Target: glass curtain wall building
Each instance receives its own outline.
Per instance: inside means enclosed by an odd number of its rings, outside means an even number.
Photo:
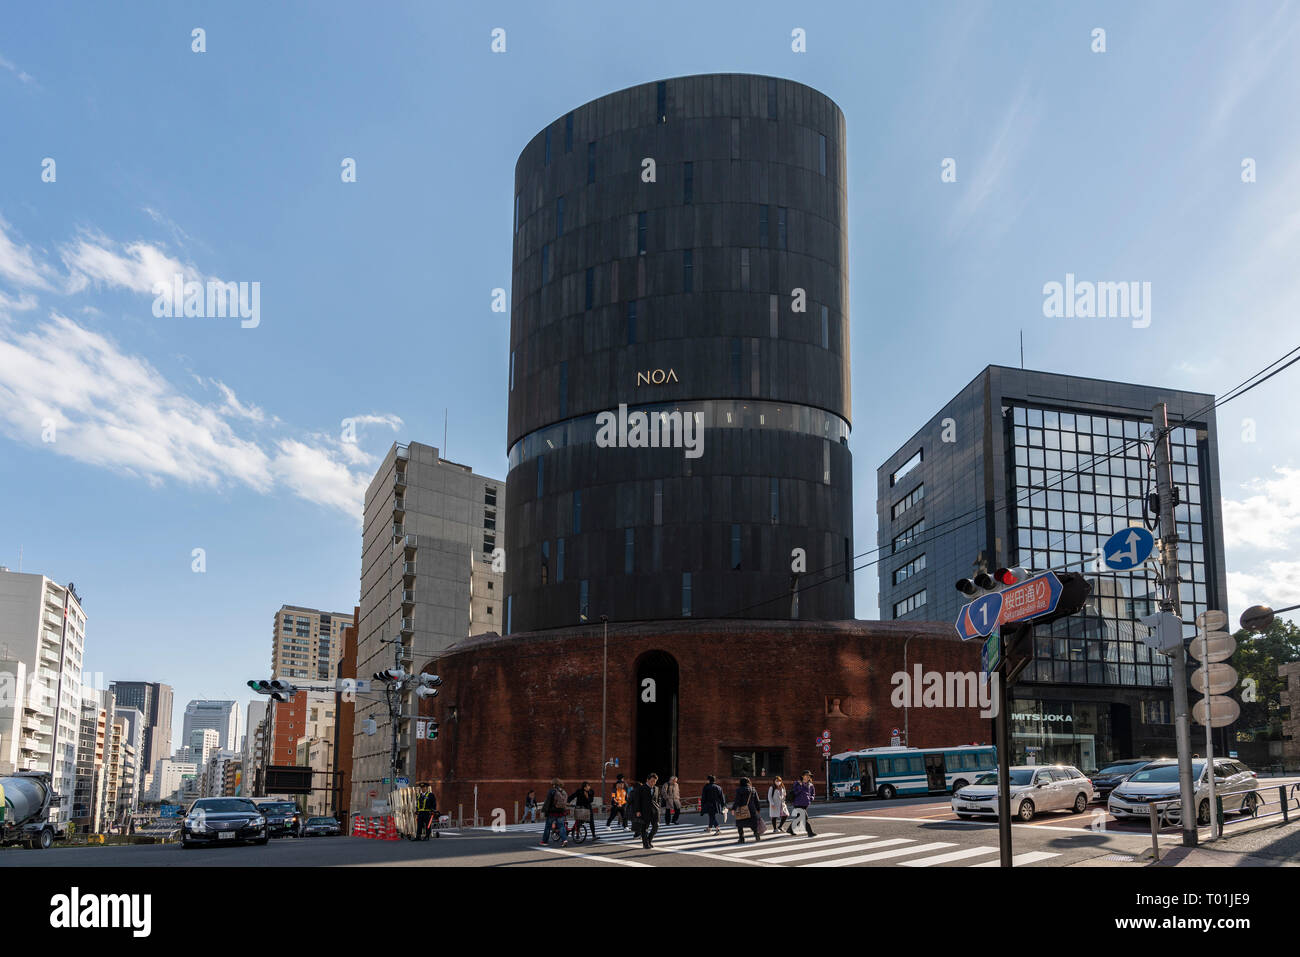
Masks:
[[[1035,630],[1035,657],[1013,691],[1012,728],[1017,760],[1065,760],[1087,768],[1114,757],[1169,753],[1173,746],[1171,669],[1167,658],[1146,648],[1137,618],[1156,611],[1159,593],[1152,564],[1130,572],[1111,572],[1100,565],[1101,549],[1109,535],[1131,525],[1155,526],[1146,501],[1155,488],[1150,409],[1159,400],[1169,404],[1173,477],[1180,498],[1174,512],[1179,536],[1180,599],[1189,637],[1195,616],[1206,609],[1227,609],[1213,396],[1068,376],[989,366],[878,470],[880,541],[889,543],[879,571],[881,617],[952,621],[966,598],[953,587],[957,579],[1005,565],[1082,572],[1089,577],[1094,591],[1084,612]]]

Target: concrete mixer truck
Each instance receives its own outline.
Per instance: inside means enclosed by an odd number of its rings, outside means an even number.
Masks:
[[[0,846],[24,843],[34,849],[48,849],[56,839],[62,839],[66,836],[64,826],[49,821],[50,808],[58,805],[60,800],[53,788],[49,772],[21,770],[0,778],[0,800],[4,813],[0,826]]]

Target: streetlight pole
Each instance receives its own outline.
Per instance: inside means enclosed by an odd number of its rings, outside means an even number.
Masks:
[[[603,807],[603,797],[606,792],[606,778],[607,756],[606,752],[607,712],[607,671],[608,649],[608,615],[601,615],[604,635],[603,643],[602,686],[602,726],[601,749],[601,799]],[[594,819],[592,825],[592,833],[595,833]]]
[[[909,713],[910,693],[904,697],[905,726],[904,727],[904,745],[910,747],[909,724]],[[904,645],[904,668],[903,668],[904,680],[908,683],[904,686],[910,688],[910,677],[908,673],[907,654],[908,645],[915,635],[908,635]]]

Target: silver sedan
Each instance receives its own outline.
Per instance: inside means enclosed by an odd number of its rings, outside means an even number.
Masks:
[[[1062,765],[1050,766],[1023,765],[1012,767],[1009,773],[1011,813],[1023,821],[1030,821],[1038,811],[1069,810],[1076,814],[1083,813],[1093,798],[1093,785],[1077,768]],[[997,774],[988,772],[952,796],[952,808],[959,818],[998,815]]]

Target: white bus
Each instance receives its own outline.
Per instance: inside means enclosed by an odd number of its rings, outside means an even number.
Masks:
[[[966,745],[942,748],[881,747],[841,753],[833,756],[830,763],[830,791],[834,797],[864,797],[873,795],[888,800],[900,794],[936,794],[959,790],[981,774],[997,770],[996,748],[990,745]]]

